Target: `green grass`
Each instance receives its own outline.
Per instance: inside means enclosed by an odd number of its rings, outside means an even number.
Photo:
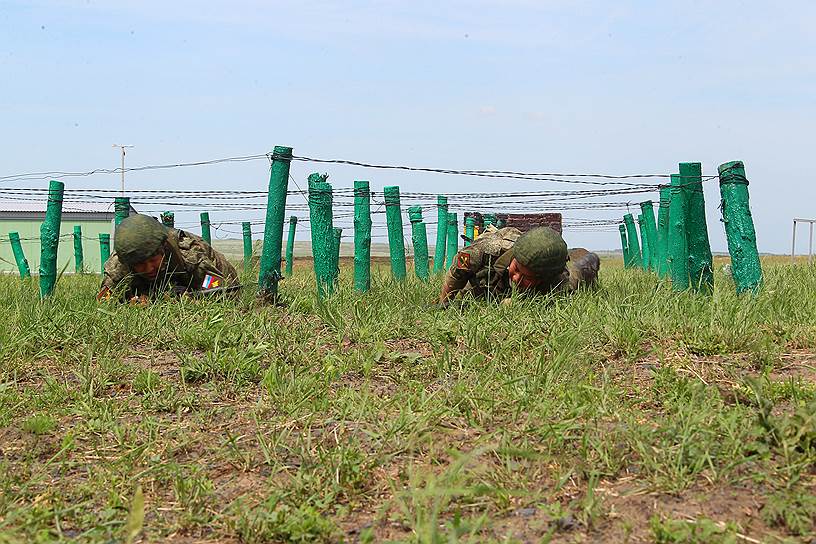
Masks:
[[[133,525],[136,488],[144,497],[143,541],[314,542],[548,542],[615,541],[702,542],[780,541],[813,537],[816,507],[816,273],[813,268],[768,264],[765,289],[756,297],[735,295],[730,279],[718,274],[713,297],[674,292],[650,274],[623,270],[614,262],[604,264],[598,289],[568,297],[513,297],[509,304],[468,301],[443,311],[432,306],[440,282],[393,284],[384,268],[377,273],[370,294],[353,293],[350,270],[344,268],[338,293],[325,303],[315,299],[312,271],[304,267],[280,286],[287,308],[258,306],[249,292],[238,300],[185,300],[138,307],[94,302],[98,276],[62,276],[53,300],[39,302],[35,283],[0,276],[0,542],[123,542]]]

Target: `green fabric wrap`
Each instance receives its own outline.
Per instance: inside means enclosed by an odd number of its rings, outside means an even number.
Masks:
[[[126,218],[116,227],[115,234],[114,249],[120,260],[128,265],[134,265],[145,261],[157,253],[168,236],[168,229],[154,218],[144,215],[133,215]]]
[[[559,234],[549,227],[538,227],[521,235],[513,247],[514,258],[522,265],[537,274],[545,275],[552,274],[562,271],[566,265],[568,258],[568,250],[566,244]]]

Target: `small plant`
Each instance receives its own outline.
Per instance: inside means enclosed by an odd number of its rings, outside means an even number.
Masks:
[[[57,426],[57,420],[48,414],[39,414],[31,416],[24,421],[22,427],[24,431],[37,435],[43,435],[51,433]]]
[[[764,521],[772,526],[783,527],[795,535],[805,535],[813,531],[816,523],[816,497],[805,490],[797,489],[785,489],[769,496],[761,512]]]
[[[656,544],[737,544],[737,528],[732,524],[721,524],[706,518],[702,518],[695,520],[688,520],[662,519],[655,515],[650,521],[653,536]]]

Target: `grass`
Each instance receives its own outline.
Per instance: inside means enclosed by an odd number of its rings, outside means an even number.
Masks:
[[[0,276],[0,543],[71,541],[290,542],[584,542],[792,542],[816,536],[816,271],[766,262],[766,287],[757,297],[736,296],[730,280],[718,271],[713,297],[675,292],[648,273],[624,270],[613,260],[604,263],[598,290],[563,298],[514,296],[509,304],[467,302],[442,311],[431,306],[440,282],[393,284],[384,268],[376,273],[370,294],[353,293],[349,269],[344,268],[338,293],[325,303],[315,300],[312,271],[303,265],[280,286],[287,308],[260,307],[248,292],[239,301],[186,300],[139,307],[95,303],[96,276],[63,276],[52,301],[38,302],[36,283]]]

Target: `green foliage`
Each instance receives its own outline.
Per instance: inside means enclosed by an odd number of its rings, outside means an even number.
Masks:
[[[145,520],[138,538],[156,542],[176,538],[254,542],[321,541],[507,542],[546,539],[602,540],[620,522],[633,537],[651,529],[657,542],[732,542],[740,510],[698,521],[621,519],[617,502],[627,500],[626,490],[652,492],[656,500],[682,501],[702,486],[751,491],[764,506],[757,539],[780,534],[808,535],[813,531],[812,468],[816,462],[815,395],[806,360],[816,348],[816,269],[767,266],[763,292],[739,298],[721,276],[712,297],[674,292],[651,274],[603,266],[600,289],[565,297],[528,297],[517,293],[506,303],[466,300],[444,311],[429,306],[442,280],[393,282],[387,267],[373,270],[370,293],[354,293],[348,268],[343,270],[336,293],[322,302],[315,299],[313,271],[300,266],[279,286],[287,307],[259,306],[249,290],[236,300],[184,299],[139,306],[95,303],[96,276],[62,276],[53,297],[41,304],[35,283],[0,276],[0,434],[0,541],[122,541],[137,485],[143,490]]]
[[[793,534],[798,536],[811,534],[816,528],[816,498],[811,491],[799,488],[785,489],[768,496],[761,512],[763,519],[771,526],[783,527]]]
[[[256,507],[245,510],[241,504],[236,504],[237,516],[231,523],[238,537],[247,544],[258,544],[270,542],[291,542],[296,543],[333,542],[338,534],[335,526],[316,509],[308,504],[289,505],[280,495],[272,495]]]
[[[57,426],[57,422],[55,418],[47,414],[39,414],[31,416],[25,420],[22,425],[24,431],[37,435],[43,435],[51,433]]]
[[[650,521],[653,536],[656,544],[734,544],[738,543],[737,534],[737,528],[732,524],[721,524],[705,518],[698,519],[693,521],[664,519],[654,516]]]

